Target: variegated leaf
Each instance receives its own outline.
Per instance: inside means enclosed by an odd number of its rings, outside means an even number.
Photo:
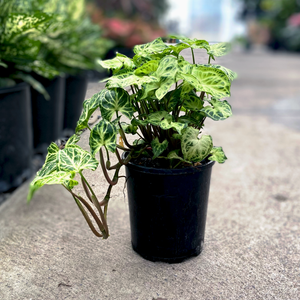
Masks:
[[[40,188],[46,184],[50,185],[55,184],[63,184],[69,187],[70,189],[79,183],[75,180],[73,180],[74,176],[75,176],[75,172],[63,172],[65,171],[56,172],[56,171],[49,174],[42,176],[36,176],[30,185],[28,194],[27,199],[29,202],[32,198],[34,193]]]
[[[185,95],[184,98],[183,107],[190,110],[194,111],[198,111],[202,109],[204,101],[202,100],[195,94],[194,95],[188,94],[189,95]]]
[[[150,94],[152,92],[160,87],[160,85],[159,81],[155,81],[157,82],[153,82],[144,84],[143,89],[144,87],[144,92],[142,98],[140,99],[144,99],[147,98]]]
[[[181,97],[183,97],[187,94],[191,92],[194,88],[195,87],[188,82],[186,81],[184,82],[183,83],[181,89]]]
[[[73,171],[77,173],[85,169],[95,170],[98,166],[98,162],[89,152],[84,150],[78,146],[74,147],[69,147],[59,151],[57,155],[57,171],[60,171],[69,172]]]
[[[140,45],[136,45],[133,50],[135,54],[140,55],[145,55],[153,53],[162,51],[168,48],[161,38],[158,38],[153,41],[152,42]]]
[[[229,53],[231,49],[231,47],[230,43],[224,42],[220,43],[218,43],[216,44],[210,45],[210,51],[209,49],[208,54],[218,57],[223,56]]]
[[[231,81],[237,78],[237,74],[231,70],[223,66],[219,65],[206,64],[202,66],[209,67],[222,70],[227,76],[229,79]]]
[[[208,117],[216,121],[223,120],[224,120],[231,116],[232,114],[231,107],[229,103],[226,100],[222,101],[215,99],[214,100],[213,98],[209,101],[211,105],[208,105],[204,107],[204,108],[200,110],[205,113]]]
[[[103,119],[94,127],[90,134],[89,143],[92,155],[95,156],[95,155],[99,150],[102,146],[104,146],[110,151],[114,153],[116,149],[116,142],[117,130],[116,126],[109,122],[104,119]]]
[[[129,118],[131,118],[135,110],[131,103],[130,97],[128,93],[124,89],[118,88],[114,88],[112,89],[106,90],[102,93],[100,98],[101,104],[100,108],[102,116],[102,117],[108,121],[111,121],[112,118],[114,113],[119,112],[120,112],[124,115]]]
[[[158,100],[161,100],[169,91],[172,86],[176,81],[175,78],[169,77],[165,77],[160,79],[159,88],[155,91],[155,95]]]
[[[70,147],[68,146],[73,145],[78,144],[76,143],[80,140],[81,136],[78,134],[73,134],[68,140],[66,144],[65,143],[65,148]]]
[[[124,55],[119,53],[117,53],[116,57],[112,59],[101,61],[98,63],[104,68],[116,70],[114,69],[120,69],[124,67],[125,69],[132,70],[135,66],[132,60],[133,59],[131,59]]]
[[[176,108],[182,103],[181,94],[181,88],[180,88],[173,90],[169,91],[166,95],[166,97],[168,100],[168,110],[169,112]]]
[[[158,67],[159,63],[159,61],[157,60],[152,60],[147,62],[137,69],[135,70],[135,74],[139,76],[143,75],[147,75],[156,71]]]
[[[159,78],[163,77],[174,78],[176,74],[179,70],[178,63],[178,59],[173,56],[167,56],[163,58],[162,58],[156,71],[154,76],[158,77]]]
[[[201,66],[193,67],[192,74],[197,80],[199,83],[194,85],[197,91],[202,91],[212,95],[213,97],[220,98],[230,96],[230,89],[231,83],[226,74],[221,70],[213,68]],[[190,81],[189,83],[193,85]]]
[[[181,133],[181,131],[188,126],[187,125],[186,123],[175,122],[167,120],[169,119],[165,119],[161,121],[160,126],[162,129],[166,130],[172,128],[176,130],[180,135]]]
[[[105,80],[107,81],[106,87],[108,88],[112,88],[117,87],[124,88],[131,85],[141,85],[147,83],[158,81],[157,77],[151,76],[139,76],[134,74],[134,72],[129,72],[113,76]]]
[[[168,142],[169,141],[165,140],[161,143],[160,144],[159,140],[157,136],[151,143],[152,150],[154,155],[152,159],[154,160],[156,158],[166,150],[168,146]]]
[[[227,158],[224,152],[223,151],[222,147],[213,147],[210,153],[211,155],[208,159],[212,161],[217,161],[219,163],[224,163],[227,159]]]
[[[191,127],[186,127],[188,128],[185,128],[182,135],[181,146],[182,152],[185,160],[191,161],[194,162],[199,162],[201,161],[209,155],[213,145],[211,136],[207,135],[202,135],[200,139],[198,138],[199,130],[195,129]]]
[[[98,93],[94,94],[90,99],[86,99],[83,103],[83,110],[81,115],[77,123],[76,132],[77,133],[82,130],[88,127],[88,122],[93,112],[100,106],[101,102],[100,98],[103,93],[105,93],[105,90],[103,90]]]
[[[182,72],[180,72],[180,78],[184,80],[183,89],[184,87],[183,91],[191,92],[191,89],[195,89],[197,91],[201,91],[201,90],[203,87],[197,79],[196,77],[190,74],[186,74]]]
[[[179,43],[175,45],[170,45],[169,48],[173,51],[172,54],[175,54],[177,57],[181,51],[190,47],[188,44],[184,43]]]
[[[169,152],[167,156],[168,159],[176,159],[187,163],[191,163],[191,162],[184,159],[178,155],[178,150],[174,150],[170,152]]]
[[[52,142],[47,149],[48,151],[45,161],[45,162],[41,170],[37,172],[37,175],[41,177],[50,174],[56,170],[56,161],[57,153],[59,152],[59,148],[56,144]]]

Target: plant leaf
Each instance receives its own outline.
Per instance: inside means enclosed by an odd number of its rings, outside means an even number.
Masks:
[[[230,89],[231,83],[226,74],[221,70],[213,68],[201,66],[197,66],[192,69],[192,74],[196,79],[199,83],[194,85],[197,91],[202,91],[212,95],[213,97],[220,98],[230,96]],[[190,83],[193,85],[191,81]]]
[[[70,147],[68,146],[73,145],[78,144],[76,143],[80,140],[81,136],[78,134],[73,134],[68,140],[66,144],[65,143],[65,148]]]
[[[74,176],[75,176],[75,172],[67,172],[61,171],[59,172],[53,172],[42,177],[40,176],[36,176],[30,185],[28,194],[27,199],[29,202],[32,198],[34,193],[40,188],[46,184],[50,185],[55,184],[62,184],[67,185],[70,189],[79,183],[75,180],[73,180]]]
[[[224,152],[223,151],[222,147],[213,147],[211,150],[210,154],[211,154],[208,159],[212,161],[217,161],[219,163],[224,163],[227,159],[227,158]]]
[[[116,70],[116,69],[118,70],[124,67],[124,68],[128,70],[132,70],[135,66],[132,60],[133,59],[131,59],[124,55],[119,53],[117,53],[116,57],[112,59],[101,61],[99,61],[99,63],[103,68]]]
[[[236,73],[229,69],[225,67],[220,65],[206,64],[202,66],[209,67],[219,69],[221,70],[226,74],[230,81],[231,81],[237,78],[237,73]]]
[[[77,133],[82,130],[88,127],[88,122],[91,116],[96,109],[100,106],[101,100],[101,95],[106,92],[103,90],[98,93],[94,94],[91,98],[87,99],[83,102],[83,111],[77,123],[77,126],[75,132]]]
[[[57,167],[57,171],[71,172],[72,171],[78,173],[84,169],[86,169],[95,170],[98,166],[98,162],[89,152],[84,150],[78,146],[76,144],[76,147],[71,147],[65,148],[57,153],[57,161],[56,159]]]
[[[210,45],[210,50],[208,52],[209,55],[212,55],[218,57],[223,56],[229,53],[231,49],[231,47],[230,43],[224,42],[220,43],[218,43],[216,44]]]
[[[117,128],[113,124],[109,122],[104,119],[102,119],[93,129],[90,134],[89,143],[91,150],[92,155],[95,156],[95,155],[99,150],[102,146],[104,146],[110,151],[114,153],[116,149],[116,144]]]
[[[226,100],[222,101],[213,98],[209,101],[211,105],[206,106],[200,110],[203,112],[210,118],[216,121],[223,120],[224,120],[231,116],[232,114],[231,107],[229,103]]]
[[[133,50],[135,54],[140,55],[145,55],[153,53],[162,51],[168,48],[161,38],[158,38],[153,41],[152,42],[141,45],[136,45]]]
[[[159,61],[157,60],[152,60],[147,62],[137,69],[135,70],[135,74],[139,76],[143,75],[147,75],[156,71],[158,67],[159,63]]]
[[[188,128],[185,128],[182,134],[181,147],[184,158],[186,160],[194,162],[199,162],[201,161],[208,156],[213,146],[212,139],[210,135],[202,135],[200,139],[198,138],[199,130],[195,129],[191,127],[186,127]]]
[[[40,171],[37,172],[37,175],[41,177],[50,174],[56,170],[56,165],[57,153],[59,152],[59,148],[56,144],[52,142],[47,149],[48,152],[46,157],[45,162],[43,166]]]
[[[188,94],[184,96],[184,98],[183,107],[190,110],[194,111],[198,111],[202,109],[203,107],[204,101],[199,98],[196,94]]]
[[[131,103],[130,97],[128,93],[124,89],[118,88],[115,88],[107,90],[101,94],[100,99],[101,104],[100,108],[102,116],[102,117],[108,121],[111,121],[113,114],[117,112],[121,112],[124,115],[129,118],[131,118],[135,110]]]
[[[152,140],[151,144],[153,152],[154,155],[152,159],[154,160],[156,158],[167,149],[168,145],[168,141],[166,140],[165,140],[161,143],[160,144],[159,140],[157,136],[154,140]]]

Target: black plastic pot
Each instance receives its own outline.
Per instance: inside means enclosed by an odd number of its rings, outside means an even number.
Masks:
[[[31,111],[30,94],[30,88],[28,84],[24,83],[20,83],[15,86],[8,88],[1,88],[0,91],[0,192],[5,192],[17,187],[26,179],[31,175],[32,143]]]
[[[45,88],[50,96],[50,100],[46,100],[43,95],[39,93],[35,90],[31,88],[32,100],[32,115],[34,138],[34,147],[36,152],[44,153],[50,143],[55,141],[62,135],[63,125],[64,109],[65,87],[65,77],[57,77],[51,80],[41,77],[35,77]]]
[[[69,74],[66,78],[65,100],[64,113],[64,123],[63,128],[64,130],[73,131],[75,130],[77,122],[81,114],[82,109],[82,105],[85,98],[87,88],[88,80],[86,75],[78,75],[74,76]]]
[[[157,169],[140,166],[129,163],[126,167],[127,187],[130,217],[132,248],[143,257],[152,261],[162,261],[170,263],[180,262],[189,257],[199,255],[202,250],[204,241],[205,227],[210,183],[211,171],[215,162],[211,161],[203,165],[182,169]]]

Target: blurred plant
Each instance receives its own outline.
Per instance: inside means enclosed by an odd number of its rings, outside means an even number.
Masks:
[[[294,14],[287,20],[288,25],[282,30],[282,36],[285,40],[288,48],[294,51],[300,51],[300,13],[296,13],[298,14]]]
[[[98,6],[92,3],[88,4],[88,10],[94,23],[100,24],[103,29],[104,36],[115,41],[117,47],[122,47],[131,48],[138,44],[146,43],[158,37],[166,35],[166,32],[158,25],[157,18],[160,15],[164,12],[166,8],[165,1],[130,1],[105,1],[97,2]]]

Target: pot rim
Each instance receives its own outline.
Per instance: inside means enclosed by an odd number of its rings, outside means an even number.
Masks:
[[[0,88],[0,94],[6,94],[8,93],[15,92],[25,89],[27,87],[29,87],[29,84],[25,82],[20,82],[13,86],[9,87],[4,87]]]
[[[143,166],[134,164],[135,163],[130,162],[126,165],[125,166],[131,169],[134,169],[139,172],[144,173],[159,175],[166,175],[170,174],[175,175],[189,174],[193,174],[197,172],[201,172],[205,170],[205,169],[212,168],[212,167],[215,163],[215,161],[208,161],[208,162],[202,165],[196,166],[192,166],[184,168],[178,169],[170,169],[156,168]],[[129,152],[123,152],[122,157],[125,158],[125,156]]]

